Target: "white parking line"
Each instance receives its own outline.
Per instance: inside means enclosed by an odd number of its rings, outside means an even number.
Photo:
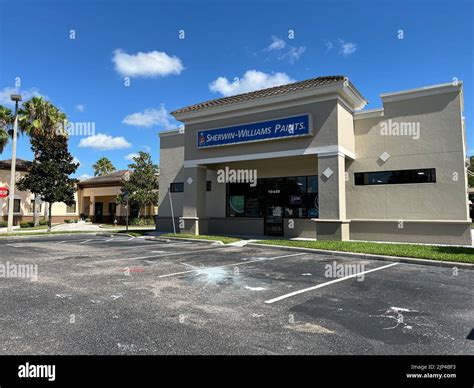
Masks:
[[[270,304],[289,298],[293,296],[317,289],[339,282],[365,274],[391,267],[396,265],[400,263],[393,263],[388,265],[383,266],[370,270],[357,273],[352,275],[337,279],[327,282],[314,286],[289,293],[269,300],[265,301],[265,303]]]
[[[121,250],[142,248],[153,247],[173,247],[177,245],[162,244],[160,243],[147,243],[145,244],[136,244],[132,246],[124,246],[126,247],[120,246],[113,246],[107,248],[109,249],[117,249]],[[182,244],[177,244],[180,245],[185,245],[184,243]]]
[[[111,261],[132,260],[140,260],[158,258],[168,256],[181,255],[198,253],[199,252],[210,251],[229,248],[225,247],[219,247],[215,248],[206,249],[176,252],[168,253],[160,255],[145,256],[139,257],[130,257],[126,258],[110,259],[100,260],[95,262],[95,263],[99,263]]]
[[[243,261],[236,263],[218,266],[213,267],[209,267],[197,268],[192,270],[184,271],[168,274],[158,276],[158,278],[163,278],[180,275],[199,271],[205,269],[212,269],[230,267],[234,266],[233,267],[247,264],[267,261],[279,259],[289,257],[299,256],[307,254],[308,253],[300,253],[296,254],[292,254],[274,257],[262,259],[261,258],[257,260]]]
[[[78,244],[82,244],[92,241],[94,241],[94,239],[87,239],[89,240],[85,240],[83,241],[78,243]]]

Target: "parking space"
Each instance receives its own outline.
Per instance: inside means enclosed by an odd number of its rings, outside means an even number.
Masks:
[[[474,354],[474,344],[468,337],[473,328],[474,312],[473,271],[348,258],[252,246],[240,247],[213,245],[202,242],[151,240],[138,238],[85,235],[57,235],[0,240],[0,264],[37,265],[37,279],[6,276],[0,279],[0,323],[2,327],[0,353],[5,354],[361,354]]]

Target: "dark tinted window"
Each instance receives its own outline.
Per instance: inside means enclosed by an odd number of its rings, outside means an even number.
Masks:
[[[370,185],[393,184],[423,183],[432,183],[436,182],[436,173],[435,169],[414,169],[410,170],[402,170],[388,171],[372,172],[354,173],[355,185]]]
[[[247,183],[231,183],[227,184],[227,217],[263,217],[268,209],[280,208],[284,217],[289,218],[317,218],[319,214],[318,205],[318,185],[317,176],[301,176],[299,177],[287,177],[269,178],[257,179],[257,187],[252,187]]]
[[[210,181],[206,181],[206,191],[210,192],[212,188],[212,182]]]
[[[170,191],[173,192],[184,192],[184,183],[182,182],[178,182],[174,183],[171,183],[170,186]]]

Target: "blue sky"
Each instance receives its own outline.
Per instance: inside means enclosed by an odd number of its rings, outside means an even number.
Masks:
[[[472,129],[473,83],[473,9],[470,1],[306,1],[253,1],[249,2],[185,1],[40,1],[24,0],[20,2],[0,0],[0,104],[6,104],[11,90],[20,90],[26,97],[37,94],[44,95],[65,112],[71,122],[95,124],[95,135],[70,136],[70,151],[81,163],[77,176],[92,175],[92,164],[101,156],[108,156],[118,169],[127,167],[127,156],[142,150],[150,152],[155,162],[159,163],[159,131],[180,125],[168,114],[172,110],[194,103],[226,95],[322,75],[346,74],[369,101],[367,108],[381,107],[379,93],[449,82],[455,77],[463,81],[469,153],[474,154],[474,137]],[[21,138],[17,157],[32,159],[27,138]],[[11,150],[8,146],[0,158],[10,158]],[[125,76],[130,77],[130,86],[125,85]],[[294,31],[293,39],[289,39],[289,29]],[[398,39],[399,30],[403,30],[403,39]],[[180,39],[180,30],[184,31],[184,39]]]

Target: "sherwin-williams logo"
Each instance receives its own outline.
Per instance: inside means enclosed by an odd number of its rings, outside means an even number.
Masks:
[[[205,144],[205,138],[203,133],[201,133],[199,137],[199,146],[204,146]]]
[[[310,116],[306,114],[304,115],[290,117],[268,121],[253,123],[230,127],[198,131],[198,136],[197,147],[200,148],[227,145],[250,142],[304,136],[311,134],[310,121]]]

